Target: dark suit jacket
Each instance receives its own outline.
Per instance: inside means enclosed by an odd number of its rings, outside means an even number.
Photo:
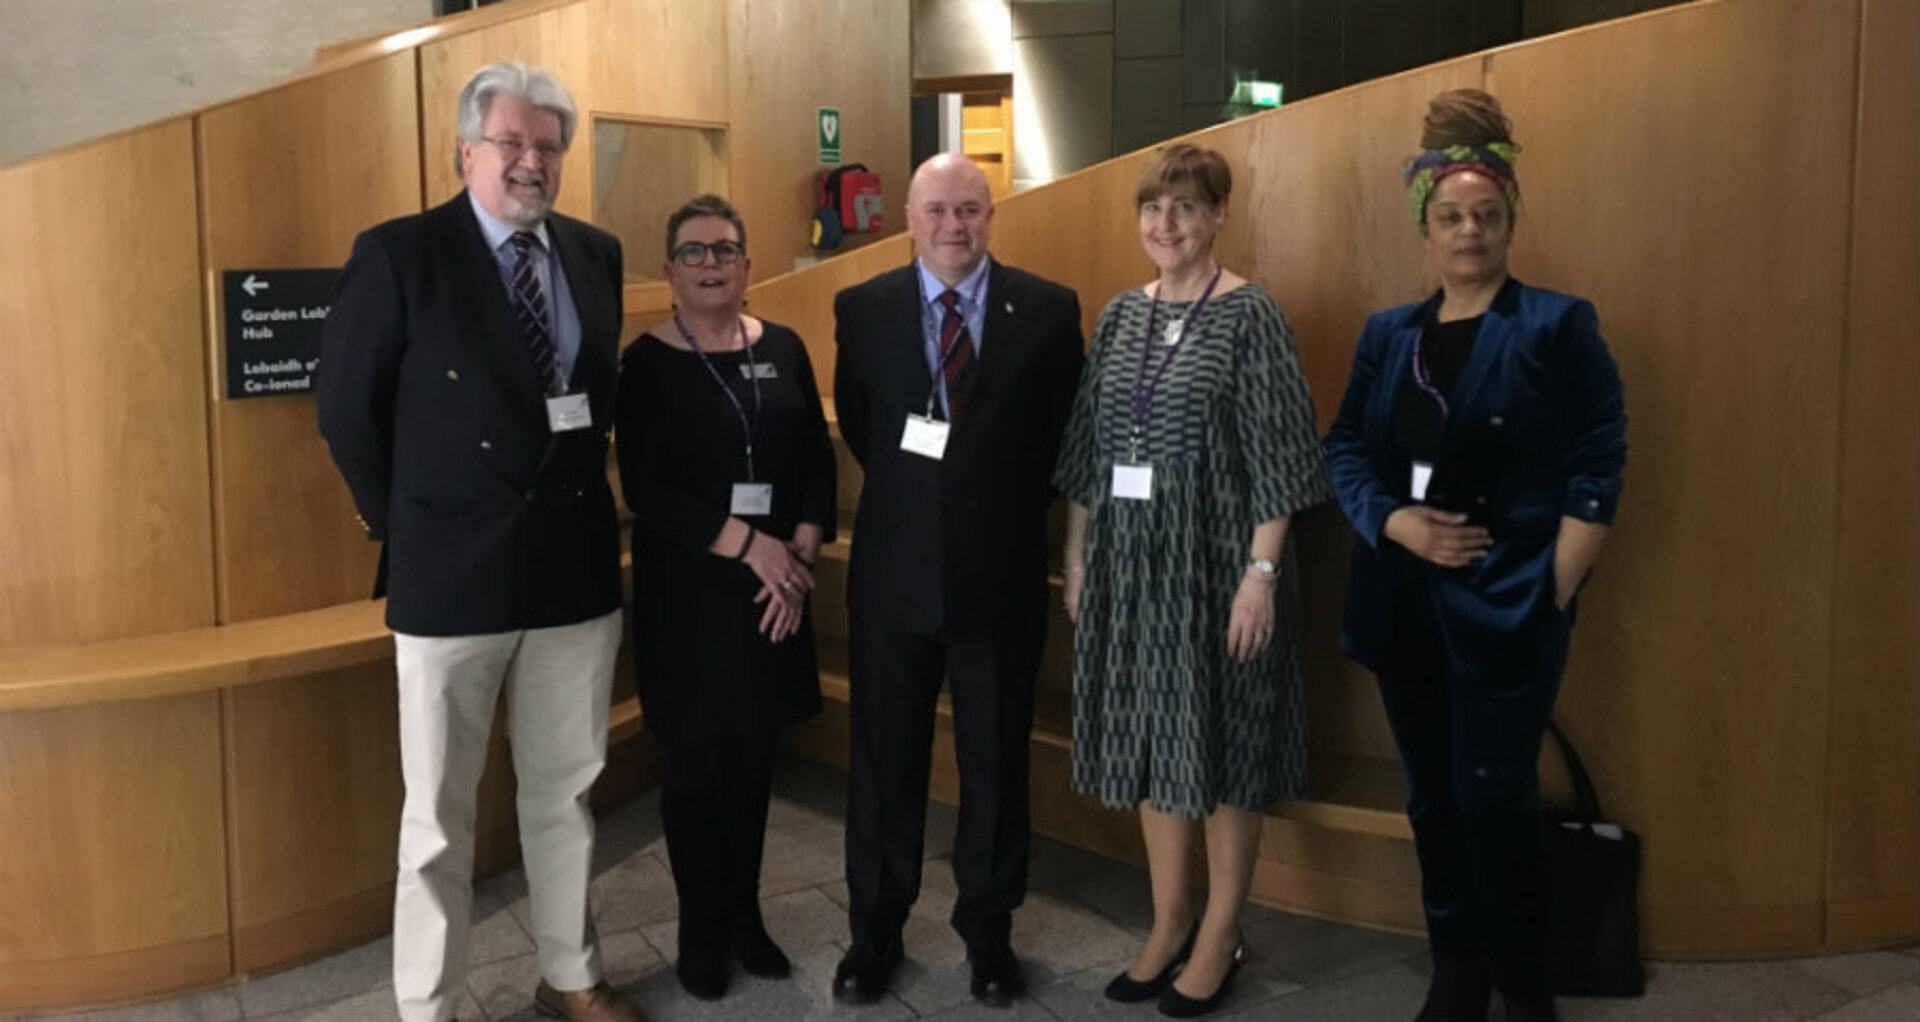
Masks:
[[[834,391],[838,421],[846,444],[866,471],[855,527],[848,588],[849,607],[858,618],[883,618],[915,634],[970,633],[1011,628],[1023,633],[1044,628],[1047,544],[1045,512],[1052,495],[1050,477],[1084,358],[1078,299],[1071,290],[995,262],[988,272],[981,351],[972,388],[940,462],[899,449],[907,415],[923,413],[933,380],[924,349],[916,266],[910,264],[838,293],[835,302],[837,357]]]
[[[550,433],[543,390],[492,255],[465,192],[439,207],[377,226],[358,237],[324,327],[317,387],[320,429],[372,538],[386,541],[387,624],[398,632],[425,635],[477,634],[576,623],[616,610],[621,602],[617,521],[605,468],[614,404],[622,277],[620,245],[610,234],[555,213],[546,224],[578,312],[583,336],[570,387],[589,396],[593,428],[560,434]]]
[[[1388,513],[1409,501],[1410,466],[1394,444],[1393,417],[1399,387],[1411,385],[1411,354],[1441,295],[1371,316],[1359,341],[1345,395],[1326,443],[1337,497],[1360,538],[1352,553],[1342,648],[1376,671],[1381,654],[1395,638],[1395,605],[1404,598],[1432,599],[1455,669],[1470,673],[1528,638],[1527,626],[1560,619],[1554,606],[1553,551],[1561,516],[1610,524],[1621,492],[1626,447],[1623,390],[1618,369],[1598,331],[1596,312],[1588,301],[1508,281],[1487,312],[1467,362],[1449,397],[1450,410],[1426,503],[1467,514],[1490,530],[1495,541],[1487,556],[1466,568],[1441,570],[1382,537]]]

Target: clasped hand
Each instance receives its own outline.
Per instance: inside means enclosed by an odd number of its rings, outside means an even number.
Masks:
[[[807,602],[815,583],[811,568],[818,555],[820,532],[818,527],[804,524],[798,527],[794,540],[784,543],[764,533],[756,533],[743,560],[763,584],[754,598],[754,604],[766,604],[757,630],[774,642],[780,642],[797,632],[803,620]]]
[[[1453,568],[1465,566],[1485,555],[1491,547],[1492,539],[1486,527],[1469,524],[1465,513],[1443,511],[1426,505],[1405,505],[1390,513],[1383,526],[1383,534],[1419,557],[1439,566]]]

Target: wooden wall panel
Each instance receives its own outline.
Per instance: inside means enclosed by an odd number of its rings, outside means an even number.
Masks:
[[[0,232],[0,385],[0,550],[0,644],[80,642],[211,624],[214,600],[203,359],[198,337],[200,314],[191,121],[181,117],[0,170],[11,211]]]
[[[402,790],[392,664],[381,662],[296,679],[227,690],[228,810],[236,971],[249,972],[294,960],[328,944],[367,938],[346,923],[365,923],[351,907],[369,898],[381,904],[370,920],[376,934],[389,924]]]
[[[369,594],[379,551],[355,522],[352,501],[317,432],[314,398],[308,394],[229,401],[226,394],[221,275],[226,269],[336,267],[345,263],[357,233],[384,220],[420,210],[418,133],[414,52],[409,50],[247,97],[199,115],[207,352],[213,418],[220,613],[222,623],[269,617],[363,599]]]
[[[748,311],[795,329],[806,344],[829,419],[833,420],[832,396],[835,355],[833,301],[837,292],[887,270],[906,264],[912,257],[911,239],[902,234],[842,255],[800,272],[777,276],[748,290]],[[850,514],[854,508],[843,500],[842,515]],[[752,220],[748,220],[749,231],[755,230]]]
[[[706,192],[724,196],[729,192],[726,132],[725,126],[600,119],[595,132],[594,224],[616,235],[623,248],[625,281],[646,281],[667,292],[664,269],[667,219],[688,199]],[[751,244],[759,239],[750,230],[747,239]],[[629,305],[628,316],[640,310]]]
[[[1920,192],[1914,187],[1920,154],[1920,5],[1908,0],[1865,0],[1861,34],[1860,97],[1852,215],[1851,266],[1842,388],[1835,562],[1827,868],[1828,944],[1860,946],[1913,935],[1920,927],[1920,750],[1914,739],[1920,717],[1920,535],[1920,343]]]
[[[1823,898],[1827,733],[1840,380],[1839,340],[1846,323],[1848,153],[1853,140],[1854,6],[1753,0],[1689,6],[1491,55],[1488,85],[1506,104],[1524,150],[1518,166],[1524,193],[1513,264],[1523,280],[1591,297],[1624,376],[1631,428],[1627,486],[1613,538],[1586,595],[1561,706],[1615,814],[1646,834],[1646,902],[1675,909],[1798,910]],[[1649,945],[1668,954],[1696,950],[1650,921]],[[1780,929],[1781,947],[1814,947],[1821,934]],[[1729,186],[1732,181],[1766,181],[1776,188]]]
[[[0,843],[0,905],[0,1012],[129,998],[215,982],[227,973],[225,851],[221,830],[222,792],[219,703],[216,694],[203,693],[141,702],[0,715],[0,819],[7,821]]]
[[[585,6],[591,30],[591,89],[596,101],[591,109],[597,113],[710,122],[726,122],[730,113],[728,73],[728,5],[713,3],[687,3],[682,0],[587,0]]]
[[[453,166],[459,92],[474,72],[491,62],[521,60],[551,71],[568,90],[581,114],[570,151],[562,165],[561,188],[554,209],[581,220],[591,219],[593,140],[587,112],[596,108],[595,79],[591,58],[593,29],[589,22],[586,2],[548,9],[420,45],[419,125],[425,203],[436,206],[459,192],[462,186]]]
[[[808,240],[813,207],[812,192],[817,160],[817,108],[839,109],[844,127],[843,161],[865,163],[882,178],[886,208],[881,235],[905,230],[904,203],[909,172],[909,107],[910,91],[908,5],[894,0],[818,0],[803,5],[781,0],[733,0],[729,5],[729,49],[732,143],[731,201],[740,209],[754,239],[754,259],[763,278],[791,268],[795,258],[812,254]]]
[[[1101,310],[1118,292],[1153,279],[1154,269],[1140,246],[1131,200],[1140,172],[1149,164],[1151,154],[1144,151],[1119,157],[1073,174],[1054,185],[1018,194],[997,205],[991,243],[994,257],[1076,290],[1081,304],[1083,333],[1090,339]]]

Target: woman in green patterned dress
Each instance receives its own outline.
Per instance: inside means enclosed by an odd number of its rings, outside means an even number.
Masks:
[[[1247,953],[1238,929],[1266,808],[1302,794],[1306,762],[1305,713],[1294,628],[1295,583],[1284,544],[1291,514],[1332,498],[1315,418],[1285,318],[1265,290],[1218,266],[1211,250],[1227,214],[1231,172],[1219,153],[1179,143],[1164,149],[1139,182],[1135,199],[1141,242],[1159,271],[1157,280],[1113,298],[1100,318],[1055,475],[1071,503],[1064,555],[1066,609],[1075,622],[1073,787],[1114,808],[1138,808],[1149,860],[1155,924],[1134,964],[1108,984],[1106,996],[1123,1002],[1158,998],[1161,1013],[1179,1018],[1218,1008]],[[1187,880],[1194,828],[1205,831],[1209,885],[1204,911],[1196,913]]]

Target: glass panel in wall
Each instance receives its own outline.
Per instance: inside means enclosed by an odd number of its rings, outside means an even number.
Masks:
[[[727,194],[727,128],[718,124],[652,121],[600,116],[594,117],[593,222],[618,237],[625,252],[625,270],[628,281],[657,281],[665,256],[665,221],[670,214],[687,200],[701,193]]]

